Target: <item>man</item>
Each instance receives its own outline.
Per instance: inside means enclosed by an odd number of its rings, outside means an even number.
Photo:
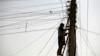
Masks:
[[[65,33],[66,29],[64,29],[64,25],[65,24],[61,23],[58,29],[58,43],[59,49],[58,47],[57,55],[61,55],[62,49],[65,44],[65,35],[66,37],[67,33]]]

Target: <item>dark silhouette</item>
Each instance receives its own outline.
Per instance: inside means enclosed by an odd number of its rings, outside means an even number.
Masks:
[[[58,29],[58,48],[57,55],[63,55],[61,54],[62,50],[62,49],[65,44],[65,36],[68,34],[64,32],[68,29],[64,29],[64,25],[65,24],[61,23]]]

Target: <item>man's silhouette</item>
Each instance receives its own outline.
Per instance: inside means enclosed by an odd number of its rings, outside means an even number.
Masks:
[[[61,55],[62,49],[65,44],[65,35],[66,37],[67,33],[65,33],[66,29],[64,29],[64,25],[65,24],[61,23],[58,29],[58,48],[59,46],[57,53],[57,55]]]

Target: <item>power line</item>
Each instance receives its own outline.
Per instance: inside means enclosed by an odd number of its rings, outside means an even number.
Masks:
[[[3,29],[0,30],[1,31],[13,30],[25,28],[25,25],[24,27],[20,26],[22,27],[15,27]],[[28,23],[27,25],[28,28],[31,27],[42,25],[44,25],[49,24],[54,22],[55,21],[52,21],[48,22],[44,23],[44,22],[38,25],[34,25],[30,24],[31,25],[30,27]]]
[[[23,22],[33,20],[31,19],[27,20],[21,21],[20,22],[14,23],[8,25],[2,26],[0,26],[0,28],[9,26],[18,24]],[[43,16],[41,17],[37,17],[40,18],[45,17],[47,16]]]
[[[46,28],[48,29],[44,29],[32,30],[26,32],[24,31],[18,32],[8,33],[0,34],[1,35],[5,35],[14,34],[25,33],[37,31],[41,31],[53,29],[57,29],[55,28]]]
[[[41,16],[43,17],[39,17],[34,19],[30,19],[22,21],[15,23],[10,24],[8,25],[0,26],[0,27],[4,27],[14,25],[24,22],[34,20],[39,18],[43,18],[47,16]]]
[[[78,30],[79,29],[90,32],[91,33],[96,35],[100,35],[100,33],[99,33],[92,31],[86,29],[80,28],[78,26]]]
[[[56,29],[54,32],[48,40],[41,50],[37,56],[39,56],[48,43],[51,39],[56,31]],[[59,23],[61,23],[60,21]]]
[[[37,38],[27,45],[18,51],[12,55],[10,56],[14,56],[22,51],[26,48],[33,44],[34,43],[41,38],[49,31],[51,30],[47,30],[47,31]]]
[[[100,35],[100,34],[92,31],[88,30],[88,14],[87,17],[87,29],[85,29],[81,28],[81,25],[83,27],[81,23],[81,19],[80,22],[80,27],[79,27],[77,28],[81,30],[80,31],[82,30],[87,31],[87,36],[85,33],[86,38],[88,36],[88,32],[98,35]],[[89,45],[89,41],[87,39],[87,41],[83,38],[86,43],[87,46],[94,54],[96,56],[96,54],[91,45]],[[88,47],[91,46],[92,50]],[[87,10],[87,12],[88,12],[88,11]],[[87,53],[87,50],[86,51]],[[86,53],[86,55],[87,55],[87,54]]]
[[[89,34],[89,32],[96,35],[100,35],[100,33],[95,32],[87,29],[84,29],[83,24],[82,26],[82,22],[80,26],[82,27],[77,27],[77,29],[82,29],[80,30],[88,31]],[[80,23],[79,22],[79,24],[80,24]]]
[[[23,48],[18,51],[14,54],[11,56],[14,56],[23,50],[29,46],[33,43],[40,39],[40,37],[41,37],[46,34],[49,30],[44,33],[38,38],[37,38],[27,45]],[[27,30],[27,32],[28,32],[28,31]]]
[[[62,8],[63,18],[64,16],[63,5],[63,1],[61,0],[60,0]]]
[[[90,50],[93,51],[94,55],[96,56],[96,54],[91,45],[89,45],[89,41],[88,40],[87,41],[83,38],[86,43],[87,46]],[[80,29],[80,32],[81,30],[87,31],[87,32],[90,32],[90,33],[96,33],[98,35],[97,33],[89,30],[86,30],[86,29],[80,28],[79,26],[78,29]],[[92,50],[88,47],[91,46]],[[82,24],[79,25],[83,27]],[[88,36],[85,34],[86,37]],[[81,21],[81,20],[80,21]],[[81,22],[80,22],[81,23]],[[99,34],[100,35],[100,34]],[[88,41],[88,42],[87,41]],[[87,50],[86,51],[87,51]],[[87,55],[87,54],[86,54]]]
[[[52,35],[50,37],[46,43],[40,51],[37,56],[40,56],[41,53],[46,46],[53,37],[55,32],[57,31],[54,31]]]
[[[48,51],[45,56],[49,56],[48,55],[56,43],[57,42],[57,38],[54,43],[53,43],[51,47]]]
[[[40,11],[44,11],[54,9],[63,8],[61,7],[53,7],[55,8],[51,8],[39,10],[29,12],[17,13],[8,15],[0,16],[1,17],[9,16],[22,14],[31,13],[35,13]],[[63,7],[65,7],[64,5]]]
[[[13,21],[13,20],[10,19],[14,19],[15,22],[16,21],[14,18],[21,18],[30,17],[37,16],[48,15],[46,16],[50,15],[54,15],[59,13],[63,13],[59,11],[57,11],[51,14],[49,13],[46,14],[44,13],[36,14],[35,12],[29,13],[31,14],[25,13],[26,15],[13,16],[9,17],[3,16],[3,19],[1,16],[2,20],[1,18],[0,20],[5,21],[3,20],[9,21]],[[17,20],[17,21],[21,21],[19,20]],[[9,19],[11,20],[6,20]],[[5,17],[6,17],[6,18],[5,19]]]
[[[0,31],[4,31],[2,32],[9,30],[7,31],[12,30],[17,30],[15,31],[20,30],[26,27],[24,26],[21,27],[17,27],[15,28],[11,27],[13,28],[1,29]],[[27,25],[27,29],[31,27],[38,26],[43,25],[41,26],[52,23],[55,23],[51,21],[51,22],[48,23],[48,22],[44,24],[43,23],[38,25],[34,25],[28,26],[28,23]]]
[[[85,41],[86,45],[94,54],[96,56],[96,55],[95,51],[94,51],[92,46],[91,45],[92,44],[88,44],[91,42],[88,41],[87,43],[87,39],[86,41],[82,35],[83,40]],[[87,36],[84,32],[85,36],[86,38]],[[91,46],[92,49],[89,48],[89,46]]]
[[[60,2],[56,2],[56,3],[44,4],[36,5],[24,6],[17,7],[5,8],[0,8],[0,11],[2,11],[10,9],[10,10],[13,9],[22,9],[35,7],[48,6],[53,5],[60,4]]]
[[[5,35],[14,34],[25,33],[36,31],[41,31],[46,30],[55,29],[57,28],[47,28],[49,29],[44,29],[32,30],[26,32],[24,31],[20,32],[8,33],[0,34],[1,35]],[[58,22],[55,26],[59,23],[61,22]]]
[[[32,21],[32,20],[35,20],[36,18],[35,19],[29,19],[29,20],[21,21],[16,23],[13,23],[8,25],[0,26],[1,29],[2,27],[8,27],[8,26],[17,25],[19,24],[27,21]],[[43,18],[43,17],[39,17],[39,18]],[[55,19],[55,20],[59,20],[59,19]],[[63,19],[63,18],[60,18],[60,19]],[[39,19],[37,18],[37,19]],[[44,16],[45,17],[45,16]],[[66,17],[65,17],[66,18]],[[51,20],[51,19],[50,20]]]

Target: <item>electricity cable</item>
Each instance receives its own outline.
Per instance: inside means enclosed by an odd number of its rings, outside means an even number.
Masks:
[[[8,26],[17,25],[19,24],[27,21],[31,21],[34,20],[34,19],[29,19],[29,20],[21,21],[16,23],[8,24],[8,25],[0,26],[1,29],[2,27],[8,27]],[[38,19],[38,18],[42,18],[42,17],[39,17],[37,18]],[[58,21],[59,19],[57,19]],[[45,17],[45,16],[44,16]],[[35,19],[36,19],[36,18]],[[61,18],[62,19],[62,18]]]
[[[20,26],[22,27],[14,27],[10,28],[2,29],[0,31],[4,31],[15,30],[25,28],[25,26]],[[49,24],[54,22],[55,21],[50,21],[49,23],[48,20],[45,24],[43,21],[43,23],[38,25],[28,24],[27,26],[28,28],[31,27],[43,25]],[[30,25],[30,26],[29,27],[29,25]]]
[[[24,6],[16,7],[4,8],[0,8],[0,11],[8,10],[11,9],[9,10],[14,9],[22,9],[35,7],[47,6],[60,4],[60,2],[57,2],[55,3],[44,4],[36,5]]]
[[[14,34],[25,33],[37,31],[41,31],[53,29],[57,29],[55,28],[46,28],[48,29],[44,29],[32,30],[26,32],[24,31],[18,32],[8,33],[0,34],[1,35],[5,35]]]
[[[46,43],[40,51],[37,56],[41,56],[40,55],[46,46],[52,38],[54,35],[56,31],[54,31],[52,35],[50,37]]]
[[[45,56],[49,56],[48,55],[51,51],[52,49],[55,45],[57,41],[57,39],[56,39],[53,44],[49,50],[46,54]]]
[[[17,13],[8,15],[0,16],[1,17],[9,16],[16,15],[29,13],[33,13],[37,11],[37,12],[42,11],[44,11],[54,9],[58,9],[63,7],[53,7],[55,8],[51,8],[39,10],[29,12]],[[65,6],[64,5],[64,7],[65,7]]]
[[[50,16],[58,14],[59,11],[54,12],[56,13],[48,14],[50,13],[46,14],[42,13],[41,14],[37,14],[33,12],[29,14],[28,13],[24,13],[27,15],[23,15],[19,16],[21,15],[17,16],[13,16],[9,17],[5,16],[1,17],[3,19],[0,19],[0,20],[5,21],[3,20],[10,21],[12,18],[15,22],[16,20],[13,18],[23,18],[36,16],[48,15],[46,16],[50,15],[48,16],[52,15]],[[61,11],[60,13],[62,13]],[[34,14],[33,15],[33,13],[34,13]],[[8,19],[10,20],[7,20]],[[17,21],[18,21],[18,20],[17,19]],[[20,20],[19,19],[19,21],[20,21]]]
[[[26,48],[33,44],[34,43],[38,40],[42,38],[48,31],[49,31],[51,30],[47,30],[47,31],[37,38],[31,42],[21,49],[12,55],[10,56],[14,56],[22,51]]]

